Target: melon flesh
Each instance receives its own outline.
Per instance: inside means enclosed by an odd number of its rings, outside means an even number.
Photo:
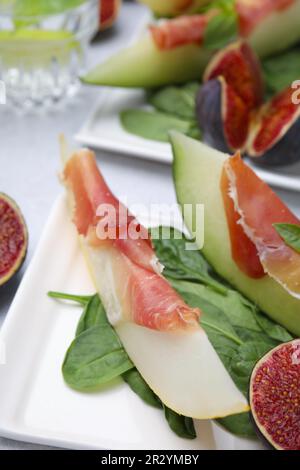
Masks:
[[[127,353],[147,383],[165,405],[180,414],[197,419],[206,419],[222,417],[247,411],[248,407],[247,402],[230,377],[202,328],[191,331],[163,332],[139,326],[131,321],[126,298],[123,294],[126,290],[126,279],[122,278],[122,266],[117,259],[118,255],[115,249],[99,248],[90,247],[85,238],[81,236],[81,243],[88,266],[95,285],[105,307],[109,321],[114,327]]]
[[[294,3],[290,6],[281,11],[275,11],[269,15],[261,22],[255,28],[249,38],[250,43],[258,55],[262,58],[270,56],[287,49],[298,42],[300,38],[300,0],[294,0]]]
[[[171,132],[171,139],[174,157],[173,168],[173,173],[178,202],[182,205],[191,204],[193,208],[192,212],[186,211],[185,223],[192,233],[193,227],[192,221],[195,214],[196,204],[204,204],[205,208],[204,243],[203,252],[206,258],[220,275],[255,303],[267,314],[273,319],[284,326],[295,335],[300,335],[300,300],[292,296],[277,282],[267,275],[259,279],[253,279],[243,273],[232,259],[230,238],[220,184],[224,162],[228,156],[201,143],[176,132]],[[201,227],[196,227],[195,237],[201,240]]]
[[[170,83],[182,83],[192,80],[199,80],[206,65],[211,57],[212,53],[194,44],[177,47],[171,50],[159,50],[155,44],[150,34],[147,34],[136,43],[130,47],[125,49],[114,55],[104,63],[100,64],[90,71],[86,76],[82,77],[83,82],[94,85],[143,88],[164,86]]]
[[[138,0],[142,3],[146,5],[157,15],[164,16],[168,16],[177,15],[181,13],[187,12],[191,12],[199,10],[203,5],[207,4],[211,0]]]

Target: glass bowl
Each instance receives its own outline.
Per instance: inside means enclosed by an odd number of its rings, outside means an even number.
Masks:
[[[83,72],[85,62],[87,45],[99,27],[99,0],[0,0],[0,79],[2,88],[5,88],[7,102],[20,107],[42,106],[57,102],[66,97],[74,94],[78,90],[79,84],[78,75]]]

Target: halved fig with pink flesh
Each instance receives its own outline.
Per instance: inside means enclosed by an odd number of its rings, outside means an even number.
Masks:
[[[15,273],[19,270],[26,256],[28,241],[28,236],[26,224],[23,216],[20,210],[14,201],[6,195],[0,192],[0,286],[4,284],[12,278]]]
[[[252,373],[250,381],[249,399],[253,418],[258,435],[265,441],[274,448],[278,450],[300,450],[300,339],[283,344],[268,352],[256,365]]]
[[[217,52],[207,67],[204,76],[204,82],[209,81],[222,75],[229,86],[230,85],[250,109],[254,109],[262,104],[264,92],[264,88],[261,67],[259,61],[251,47],[245,41],[238,41]]]
[[[209,145],[221,151],[233,151],[244,148],[247,140],[250,124],[251,113],[248,107],[232,87],[225,80],[222,76],[205,83],[200,89],[196,98],[196,114],[198,122],[203,134],[203,140]]]
[[[299,138],[300,132],[300,104],[293,103],[293,89],[290,87],[277,95],[270,101],[263,106],[258,114],[251,131],[249,142],[247,149],[247,155],[252,158],[256,163],[266,165],[287,165],[300,161],[300,142]]]

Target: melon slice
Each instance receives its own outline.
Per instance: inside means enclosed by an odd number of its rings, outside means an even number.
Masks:
[[[245,164],[239,153],[225,161],[224,172],[227,176],[229,183],[229,197],[234,203],[234,211],[238,216],[238,220],[237,224],[241,227],[248,238],[256,248],[259,259],[266,272],[279,283],[292,295],[300,300],[300,254],[295,251],[286,245],[273,226],[276,223],[286,223],[300,225],[300,221],[287,207],[268,185],[261,180],[250,167]],[[227,195],[223,193],[223,197]]]
[[[284,326],[294,334],[300,335],[300,300],[294,297],[282,286],[268,275],[256,279],[249,276],[242,271],[232,257],[230,234],[223,199],[221,187],[221,181],[224,165],[229,156],[181,134],[173,131],[171,136],[174,158],[173,169],[174,181],[178,200],[181,205],[192,204],[193,211],[185,211],[185,222],[190,231],[194,233],[197,239],[202,241],[202,227],[197,227],[194,232],[193,219],[197,204],[204,204],[205,208],[204,244],[203,253],[218,273],[225,279],[258,305],[261,309],[273,319]]]
[[[211,57],[213,52],[204,48],[199,39],[203,38],[203,33],[194,43],[194,32],[187,28],[188,36],[192,43],[178,46],[168,50],[160,49],[151,34],[145,34],[135,44],[122,50],[94,68],[83,77],[82,81],[88,84],[105,86],[149,88],[163,86],[169,84],[183,83],[190,80],[200,80],[203,72]],[[264,16],[258,15],[258,20],[253,27],[252,17],[250,17],[251,31],[246,34],[247,39],[257,54],[261,57],[269,56],[286,49],[299,41],[300,37],[299,19],[300,15],[300,0],[293,0],[284,8],[278,9],[277,1],[272,8],[269,7],[271,0],[257,0],[254,13],[257,18],[256,8],[263,9]],[[169,32],[170,39],[175,38],[182,32],[177,30],[178,19],[176,18],[162,24],[161,29]],[[247,22],[249,13],[253,16],[252,9],[252,3],[247,0],[240,0],[242,10]],[[199,27],[196,23],[195,29],[196,38],[199,31]],[[246,37],[242,28],[240,37]],[[267,14],[264,14],[267,4]],[[191,19],[191,27],[193,27],[193,20]],[[277,34],[274,40],[274,30]]]
[[[196,44],[190,44],[181,46],[168,50],[160,50],[155,44],[151,35],[147,34],[138,41],[138,42],[114,55],[105,62],[98,65],[82,78],[83,82],[93,85],[146,88],[163,86],[172,83],[184,83],[188,81],[200,78],[202,73],[212,54],[212,52],[203,49]]]
[[[189,308],[163,277],[151,264],[138,263],[135,250],[126,251],[114,240],[101,240],[96,244],[90,237],[91,228],[95,223],[96,211],[92,217],[90,209],[101,203],[102,197],[106,204],[109,199],[114,206],[116,200],[109,190],[96,166],[93,154],[85,149],[73,155],[67,162],[64,169],[64,181],[68,192],[75,224],[79,233],[80,241],[93,281],[106,309],[108,319],[117,332],[129,356],[143,377],[164,404],[178,413],[194,418],[203,419],[222,417],[243,412],[248,410],[247,401],[236,387],[198,322],[200,310]],[[89,224],[89,229],[83,221],[86,217]],[[88,208],[85,215],[83,207]],[[142,252],[146,245],[141,245]],[[135,240],[138,245],[141,240]]]

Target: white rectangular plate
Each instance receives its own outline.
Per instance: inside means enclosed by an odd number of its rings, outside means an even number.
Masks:
[[[112,152],[125,154],[137,158],[141,158],[153,160],[168,164],[172,164],[172,152],[169,143],[161,143],[141,138],[128,133],[122,128],[119,117],[120,111],[130,108],[146,108],[145,93],[139,90],[117,89],[107,89],[101,94],[101,98],[95,109],[88,120],[75,137],[79,142],[96,148]],[[268,170],[252,166],[259,176],[269,184],[281,188],[300,192],[300,163],[290,166],[274,168]]]
[[[234,437],[212,422],[196,422],[198,438],[191,441],[176,437],[167,425],[162,412],[145,404],[122,382],[117,380],[112,384],[92,393],[79,393],[69,388],[63,381],[61,366],[65,353],[73,338],[81,309],[69,304],[49,299],[46,294],[49,289],[82,294],[94,293],[94,289],[81,254],[74,228],[69,219],[65,197],[60,197],[54,207],[37,250],[16,295],[0,334],[1,349],[5,351],[5,361],[0,367],[0,435],[20,440],[76,449],[236,449],[260,449],[258,442]]]

